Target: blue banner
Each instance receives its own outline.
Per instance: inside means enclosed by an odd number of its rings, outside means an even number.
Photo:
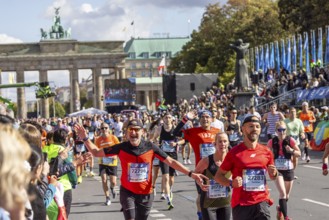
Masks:
[[[303,66],[303,52],[302,39],[302,35],[300,34],[298,34],[298,41],[299,57],[299,68],[301,68],[302,70]]]
[[[281,66],[284,68],[286,68],[286,61],[285,48],[285,44],[284,39],[281,39]]]
[[[315,31],[313,30],[311,30],[311,48],[312,60],[312,64],[313,62],[315,63],[317,58],[316,53],[316,46]]]
[[[270,43],[270,51],[269,66],[272,70],[273,69],[275,68],[274,53],[274,44],[272,43]]]
[[[328,65],[329,63],[329,26],[326,26],[326,44],[325,59],[325,64]]]
[[[320,28],[322,27],[318,28],[318,51],[317,56],[318,54],[317,62],[320,62],[322,67],[323,61],[323,51],[322,47],[323,49],[322,36],[322,28]]]
[[[297,102],[304,101],[310,101],[312,100],[329,98],[329,86],[325,86],[327,87],[321,87],[309,89],[305,89],[297,92]]]
[[[292,71],[297,71],[297,54],[296,43],[296,39],[295,34],[292,38],[292,63],[291,61],[292,65],[291,65],[292,67]]]
[[[265,48],[264,63],[264,72],[266,73],[268,71],[269,67],[269,45],[267,44],[265,44]]]
[[[280,57],[279,42],[277,41],[275,41],[275,65],[277,73],[280,74],[280,66],[281,68],[280,63]]]
[[[308,33],[306,32],[304,32],[304,45],[305,57],[306,69],[306,73],[308,73],[309,75],[310,71],[310,66],[309,51],[309,46]]]
[[[261,44],[259,51],[259,63],[260,69],[262,69],[265,75],[264,66],[264,52],[263,47]]]
[[[290,74],[291,72],[291,43],[290,38],[287,38],[287,47],[286,62],[286,68],[285,68]]]
[[[258,47],[255,47],[255,71],[259,71],[259,54]]]

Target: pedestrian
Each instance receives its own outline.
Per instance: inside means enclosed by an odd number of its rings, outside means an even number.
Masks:
[[[292,219],[288,217],[288,208],[287,204],[293,184],[294,176],[294,171],[295,167],[293,162],[295,157],[300,157],[301,155],[300,150],[297,143],[293,137],[287,135],[287,127],[284,121],[279,121],[276,125],[277,136],[270,140],[269,140],[267,145],[273,152],[275,161],[275,165],[278,170],[279,174],[275,181],[276,186],[279,192],[279,204],[277,207],[278,214],[277,215],[278,218],[284,218],[284,220],[288,220]]]
[[[232,210],[233,220],[258,220],[271,219],[270,216],[269,206],[273,204],[271,199],[266,181],[266,172],[272,180],[276,179],[278,172],[274,165],[274,159],[273,154],[270,149],[258,143],[258,141],[261,130],[260,119],[256,116],[252,115],[245,118],[242,124],[243,142],[231,149],[228,153],[216,174],[215,180],[224,186],[230,186],[233,188],[231,204]],[[232,180],[226,176],[228,172],[232,172]]]
[[[121,162],[122,173],[121,177],[120,198],[120,202],[122,206],[125,219],[135,219],[142,220],[147,219],[151,209],[154,197],[152,182],[152,162],[155,157],[169,165],[175,169],[191,177],[201,184],[207,177],[201,174],[197,174],[185,167],[179,162],[169,157],[166,153],[151,142],[142,139],[143,133],[144,132],[143,125],[137,118],[128,122],[127,125],[126,137],[127,141],[121,143],[113,146],[111,148],[99,149],[89,139],[83,126],[79,124],[75,124],[75,129],[80,137],[83,139],[85,144],[88,149],[94,156],[101,157],[117,155]]]
[[[231,192],[230,187],[222,186],[214,180],[215,175],[220,166],[224,159],[229,149],[229,140],[228,136],[225,132],[221,132],[216,134],[215,141],[215,146],[216,150],[214,154],[208,156],[200,160],[198,164],[195,169],[195,173],[202,173],[209,178],[208,185],[202,188],[207,191],[201,191],[200,206],[201,204],[202,218],[204,220],[214,220],[218,219],[223,220],[230,220],[231,214],[231,209],[230,205],[231,197]],[[226,175],[229,177],[231,176],[230,172]]]
[[[263,118],[262,119],[264,123],[266,123],[267,128],[267,132],[268,140],[272,139],[276,134],[275,128],[276,122],[280,121],[278,120],[283,120],[285,119],[283,114],[281,112],[277,111],[277,104],[274,102],[273,102],[270,107],[270,111],[264,114]]]

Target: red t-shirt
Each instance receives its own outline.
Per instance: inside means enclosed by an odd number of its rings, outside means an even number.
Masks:
[[[207,154],[210,153],[214,150],[214,147],[215,138],[216,134],[220,132],[220,130],[216,128],[212,127],[211,128],[210,130],[206,130],[201,127],[196,127],[184,130],[183,131],[184,135],[184,139],[189,141],[194,151],[195,157],[195,167],[201,159],[208,156]],[[211,150],[207,153],[207,149]],[[212,145],[213,149],[209,148],[212,148],[210,145]]]
[[[267,165],[274,165],[274,159],[273,154],[269,148],[258,143],[255,149],[247,149],[244,143],[240,143],[229,151],[222,164],[220,168],[225,171],[231,171],[232,175],[232,180],[238,176],[244,178],[243,175],[247,169],[262,170],[267,170]],[[231,202],[231,206],[234,207],[238,205],[245,206],[253,205],[261,202],[266,201],[271,205],[272,203],[269,193],[267,184],[266,183],[264,191],[245,191],[243,186],[238,188],[233,188],[232,198]],[[266,181],[265,175],[263,180]]]

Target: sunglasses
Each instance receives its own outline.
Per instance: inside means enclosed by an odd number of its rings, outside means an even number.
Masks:
[[[131,132],[133,131],[138,132],[143,129],[141,128],[128,128],[128,131]]]
[[[107,127],[102,127],[99,129],[106,130],[109,128]]]
[[[278,128],[277,131],[280,132],[285,132],[287,130],[284,128]]]

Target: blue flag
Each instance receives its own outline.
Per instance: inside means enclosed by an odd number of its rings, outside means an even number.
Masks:
[[[280,57],[279,42],[277,41],[275,41],[275,65],[277,73],[280,74],[280,66],[281,68],[280,61]]]
[[[321,67],[323,63],[323,51],[322,47],[323,49],[322,38],[322,28],[320,28],[322,27],[318,28],[318,51],[317,56],[318,54],[317,62],[320,62]]]
[[[291,70],[291,43],[290,38],[287,38],[287,47],[286,62],[286,69],[290,74]]]
[[[303,67],[303,52],[302,39],[302,35],[300,34],[298,34],[298,41],[299,57],[299,68],[302,69]]]
[[[273,69],[275,68],[275,64],[274,57],[275,56],[274,53],[275,55],[274,48],[274,43],[270,43],[270,51],[269,66],[272,70]]]
[[[297,54],[296,43],[296,39],[295,34],[292,38],[292,63],[291,61],[292,65],[292,71],[297,71]]]
[[[315,31],[313,30],[311,30],[311,48],[312,60],[312,64],[313,62],[315,63],[317,58],[316,53],[316,46]]]
[[[326,44],[325,59],[325,65],[328,65],[329,63],[329,26],[326,26]]]
[[[308,33],[306,32],[304,32],[304,45],[305,57],[306,69],[306,73],[308,73],[309,75],[310,71],[310,66],[309,51]]]
[[[265,44],[265,51],[264,66],[264,72],[266,73],[268,71],[269,67],[269,45],[267,44]]]
[[[259,54],[258,47],[255,47],[255,71],[258,71],[259,69]]]
[[[265,74],[264,65],[264,52],[263,47],[261,44],[259,51],[259,62],[260,70],[261,68],[264,72]]]
[[[281,65],[285,70],[286,68],[286,60],[285,49],[286,51],[284,39],[281,39]]]

